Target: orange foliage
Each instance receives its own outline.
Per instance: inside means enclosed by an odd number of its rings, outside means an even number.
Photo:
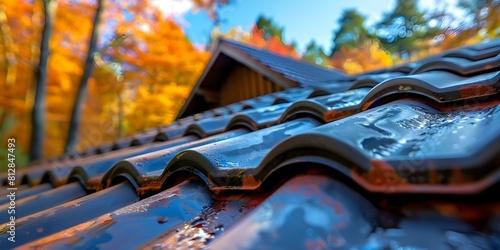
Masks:
[[[391,66],[393,65],[393,62],[389,53],[390,52],[385,51],[380,48],[378,43],[373,42],[373,43],[370,42],[359,48],[354,49],[342,48],[331,56],[331,65],[336,68],[344,70],[347,74],[356,74],[364,72]]]
[[[164,15],[148,1],[126,1],[110,0],[104,10],[103,24],[99,46],[99,53],[95,54],[96,68],[89,84],[88,93],[81,124],[79,150],[104,143],[139,130],[171,123],[208,59],[208,53],[197,51],[188,40],[178,25],[172,20]],[[13,114],[15,124],[12,128],[4,129],[0,126],[0,136],[3,142],[6,137],[17,137],[17,147],[27,152],[29,148],[29,136],[31,128],[31,111],[33,103],[34,67],[37,64],[41,31],[43,22],[43,11],[40,1],[16,0],[5,0],[0,3],[0,92],[0,123],[4,123],[4,114]],[[46,106],[45,156],[54,156],[62,153],[68,129],[71,109],[87,52],[93,16],[96,10],[95,1],[79,1],[59,0],[55,14],[53,32],[50,43],[51,54],[49,58]],[[118,37],[114,41],[106,42],[113,33]],[[122,13],[125,8],[131,14],[126,16]],[[12,79],[12,69],[16,70]]]
[[[293,46],[285,44],[281,41],[279,37],[273,36],[268,39],[269,40],[264,39],[264,31],[258,29],[255,24],[252,29],[249,44],[259,48],[262,48],[280,55],[287,56],[295,58],[300,58],[300,57]]]
[[[249,33],[237,28],[232,28],[226,34],[221,34],[217,28],[212,32],[212,39],[223,38],[228,39],[247,44],[254,47],[267,50],[274,53],[284,56],[300,59],[300,56],[292,45],[283,43],[279,37],[272,36],[268,39],[264,39],[264,31],[259,29],[255,24],[250,33]]]

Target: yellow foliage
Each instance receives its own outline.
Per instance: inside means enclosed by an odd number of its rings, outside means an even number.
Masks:
[[[343,48],[333,54],[331,58],[331,63],[333,67],[337,68],[342,69],[348,74],[358,74],[364,72],[392,66],[393,62],[390,53],[380,48],[380,44],[373,42],[374,43],[368,42],[362,46],[358,48],[354,49]]]
[[[163,125],[170,123],[176,116],[182,104],[179,100],[184,100],[187,98],[189,91],[189,87],[185,86],[181,86],[174,83],[157,86],[153,91],[147,86],[143,85],[139,86],[137,90],[136,99],[131,104],[131,110],[127,117],[127,124],[131,131],[138,131]]]
[[[167,125],[172,121],[186,98],[209,57],[209,53],[197,51],[188,40],[182,30],[173,20],[163,17],[161,12],[149,1],[139,1],[135,2],[110,0],[106,6],[102,23],[106,25],[113,22],[117,26],[106,26],[103,30],[108,38],[111,32],[122,38],[123,42],[99,44],[100,60],[89,83],[80,132],[80,150],[107,142],[150,126]],[[61,155],[68,130],[70,114],[80,79],[88,47],[93,18],[96,8],[95,1],[59,1],[55,14],[53,30],[50,45],[51,52],[48,63],[48,81],[46,89],[45,157]],[[43,21],[43,9],[40,1],[15,0],[6,0],[0,3],[0,16],[3,9],[7,18],[8,32],[0,32],[0,90],[0,110],[8,111],[15,115],[16,125],[12,130],[2,131],[1,138],[16,136],[19,148],[29,151],[29,137],[31,130],[31,110],[33,101],[34,71],[38,61],[40,37]],[[7,86],[7,70],[11,65],[16,71],[13,85]],[[7,63],[3,59],[9,51],[14,51],[16,61]],[[130,11],[133,18],[125,20],[123,13],[124,8]],[[4,42],[3,36],[11,36],[12,45]]]
[[[342,65],[342,69],[348,74],[358,74],[363,72],[363,67],[356,61],[351,60],[353,59],[347,59]]]

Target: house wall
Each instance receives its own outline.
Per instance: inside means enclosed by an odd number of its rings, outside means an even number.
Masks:
[[[283,90],[283,88],[275,83],[266,78],[262,75],[241,64],[235,65],[223,84],[220,91],[220,106],[226,105],[244,100],[271,93]]]

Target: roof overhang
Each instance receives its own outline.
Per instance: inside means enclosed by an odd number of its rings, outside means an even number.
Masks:
[[[194,86],[192,91],[186,101],[176,118],[176,120],[191,114],[194,109],[194,106],[206,104],[218,99],[218,92],[224,80],[230,72],[233,66],[239,63],[257,72],[283,88],[286,89],[299,86],[299,83],[287,78],[278,72],[272,70],[269,66],[265,64],[241,50],[232,46],[224,40],[218,40],[217,45],[206,67]]]

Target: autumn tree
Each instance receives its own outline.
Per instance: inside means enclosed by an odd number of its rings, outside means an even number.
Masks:
[[[90,39],[82,76],[80,80],[79,85],[71,114],[70,125],[68,132],[65,148],[65,153],[73,152],[77,142],[78,134],[78,130],[81,120],[83,105],[87,92],[87,87],[90,76],[91,77],[94,67],[94,55],[97,49],[98,30],[100,23],[105,2],[105,0],[98,0],[97,7],[94,17],[91,35]]]
[[[472,38],[476,37],[482,40],[485,39],[497,38],[500,34],[500,2],[493,0],[480,0],[476,1],[468,0],[460,0],[457,4],[457,6],[465,11],[469,20],[471,21],[462,24],[461,36],[465,38]]]
[[[305,61],[316,64],[324,66],[330,66],[330,62],[329,61],[328,56],[323,50],[323,48],[316,44],[317,43],[313,40],[307,45],[305,53],[302,55],[302,59]]]
[[[115,37],[125,37],[119,44],[103,51],[102,57],[106,63],[117,63],[123,69],[122,80],[123,87],[121,91],[125,105],[121,112],[124,118],[124,129],[126,134],[161,125],[166,125],[173,121],[177,112],[182,106],[196,80],[203,69],[208,58],[208,53],[199,51],[190,43],[180,27],[169,17],[164,15],[159,9],[141,2],[127,7],[133,13],[129,19],[120,21],[115,28]],[[112,106],[119,107],[117,98]]]
[[[36,83],[35,98],[32,111],[32,126],[30,150],[30,159],[35,160],[40,159],[43,155],[43,145],[45,129],[44,122],[45,124],[45,103],[47,79],[47,65],[49,54],[49,44],[52,31],[53,20],[55,9],[57,5],[56,0],[43,0],[44,18],[44,22],[40,46],[40,54],[38,66],[35,72],[36,76]]]
[[[282,42],[283,40],[283,36],[284,28],[278,25],[273,19],[261,15],[257,18],[256,25],[257,29],[263,31],[262,36],[265,40],[269,40],[274,37],[279,38]]]
[[[396,53],[404,60],[409,59],[413,54],[419,50],[424,49],[429,45],[425,43],[443,31],[438,26],[432,27],[429,24],[429,18],[425,16],[418,6],[418,0],[397,0],[394,9],[384,14],[383,18],[377,25],[378,30],[377,34],[385,48],[392,53]]]
[[[376,36],[371,33],[365,24],[366,20],[365,16],[353,9],[348,9],[343,12],[342,16],[338,19],[339,27],[334,33],[333,46],[331,55],[328,63],[335,68],[343,70],[348,74],[354,74],[385,67],[392,66],[393,62],[391,54],[382,47]]]
[[[83,118],[80,122],[77,151],[107,142],[142,129],[170,123],[185,99],[207,60],[209,54],[196,50],[175,22],[162,14],[160,10],[149,1],[131,1],[108,0],[102,19],[107,25],[102,35],[98,36],[92,63],[93,72],[88,79],[87,93],[82,110]],[[72,109],[85,68],[97,5],[97,1],[86,0],[80,1],[59,0],[52,12],[52,28],[45,51],[50,51],[46,64],[46,81],[44,95],[46,101],[36,101],[45,105],[45,112],[34,112],[46,116],[42,118],[43,129],[33,130],[45,135],[41,146],[32,147],[42,153],[41,149],[45,148],[44,157],[59,155],[63,152],[70,124]],[[16,154],[30,148],[30,143],[31,117],[36,91],[36,74],[41,57],[40,45],[45,21],[43,1],[5,0],[0,3],[0,89],[0,138],[16,137]],[[16,156],[20,164],[23,157]],[[145,116],[134,116],[134,114],[145,114]]]
[[[336,68],[341,69],[348,74],[357,74],[368,71],[389,67],[393,65],[393,61],[390,53],[382,48],[379,43],[375,42],[367,42],[358,47],[352,49],[344,47],[337,51],[331,56],[330,61],[331,65]]]
[[[339,28],[334,32],[333,45],[331,52],[332,54],[338,51],[342,48],[352,49],[357,48],[374,39],[374,35],[370,33],[370,32],[365,25],[366,19],[367,18],[354,9],[348,9],[344,10],[341,16],[338,20]]]

